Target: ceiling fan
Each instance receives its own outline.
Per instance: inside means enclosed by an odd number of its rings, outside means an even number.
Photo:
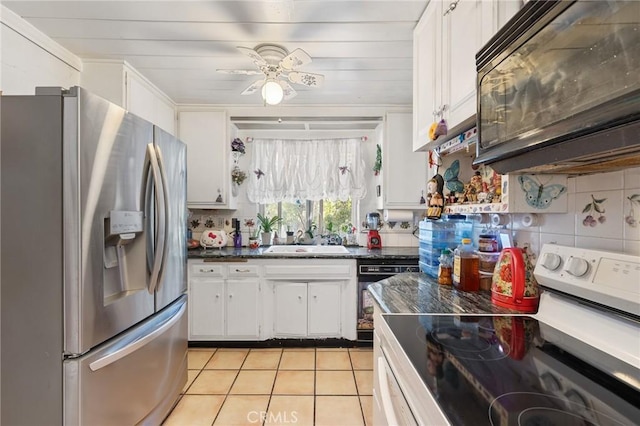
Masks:
[[[265,102],[271,105],[276,105],[283,100],[288,100],[298,95],[289,82],[310,87],[320,87],[324,81],[324,75],[297,71],[301,67],[312,62],[311,57],[303,50],[299,48],[290,53],[284,47],[274,44],[260,44],[253,49],[239,46],[237,48],[254,62],[259,70],[230,70],[218,69],[217,72],[229,74],[244,75],[255,75],[264,74],[264,78],[254,82],[240,94],[245,95],[251,95],[262,89],[262,95]]]

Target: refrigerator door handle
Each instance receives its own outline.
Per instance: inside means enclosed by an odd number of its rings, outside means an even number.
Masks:
[[[168,202],[169,198],[168,189],[168,185],[162,153],[159,146],[155,146],[160,175],[162,183],[163,193],[163,204],[159,210],[158,208],[159,215],[161,216],[160,223],[164,225],[164,232],[161,236],[163,240],[162,243],[162,249],[161,268],[159,274],[160,277],[164,271],[168,249],[168,245],[166,240],[169,233],[169,223],[168,219],[169,215],[169,207]],[[160,290],[161,281],[159,277],[155,289]]]
[[[96,371],[116,362],[121,359],[136,351],[157,338],[181,319],[186,309],[186,304],[183,304],[177,313],[173,315],[170,319],[150,333],[139,339],[137,339],[130,344],[111,353],[97,360],[90,363],[89,366],[92,371]]]
[[[157,226],[155,220],[152,222],[155,227],[153,241],[150,242],[154,247],[155,251],[153,257],[153,261],[149,263],[150,275],[148,291],[152,294],[154,293],[158,284],[165,250],[166,228],[166,216],[164,210],[166,205],[165,194],[165,190],[163,187],[163,181],[157,156],[153,143],[147,144],[145,175],[149,176],[148,172],[150,169],[154,190],[156,208],[153,210],[153,214],[157,216],[158,221]],[[149,199],[143,193],[144,203],[155,201]],[[146,214],[149,214],[150,206],[145,207]],[[160,214],[155,213],[160,210]]]

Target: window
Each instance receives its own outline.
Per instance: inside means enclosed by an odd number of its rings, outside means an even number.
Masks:
[[[312,228],[315,235],[326,235],[332,233],[343,235],[352,230],[356,215],[355,206],[351,199],[344,201],[336,200],[304,201],[272,203],[260,206],[266,215],[272,216],[277,215],[283,218],[277,235],[285,235],[285,231],[292,231],[295,235],[299,230],[304,232]]]
[[[358,201],[366,196],[365,165],[361,155],[361,139],[323,139],[301,140],[275,139],[254,139],[252,156],[247,193],[249,200],[259,204],[261,213],[270,216],[277,215],[283,218],[278,234],[283,235],[288,231],[298,234],[313,230],[315,235],[326,235],[330,233],[344,234],[352,230],[357,217]]]

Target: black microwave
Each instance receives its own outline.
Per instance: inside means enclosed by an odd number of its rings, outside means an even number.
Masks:
[[[476,54],[477,76],[477,112],[478,140],[475,164],[489,164],[500,173],[522,172],[587,173],[612,170],[640,165],[640,1],[546,0],[529,2]]]

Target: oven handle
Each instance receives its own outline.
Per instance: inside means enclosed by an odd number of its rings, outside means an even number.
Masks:
[[[388,425],[398,425],[398,423],[392,403],[387,376],[388,367],[383,357],[378,357],[378,379],[379,379],[383,412]]]

